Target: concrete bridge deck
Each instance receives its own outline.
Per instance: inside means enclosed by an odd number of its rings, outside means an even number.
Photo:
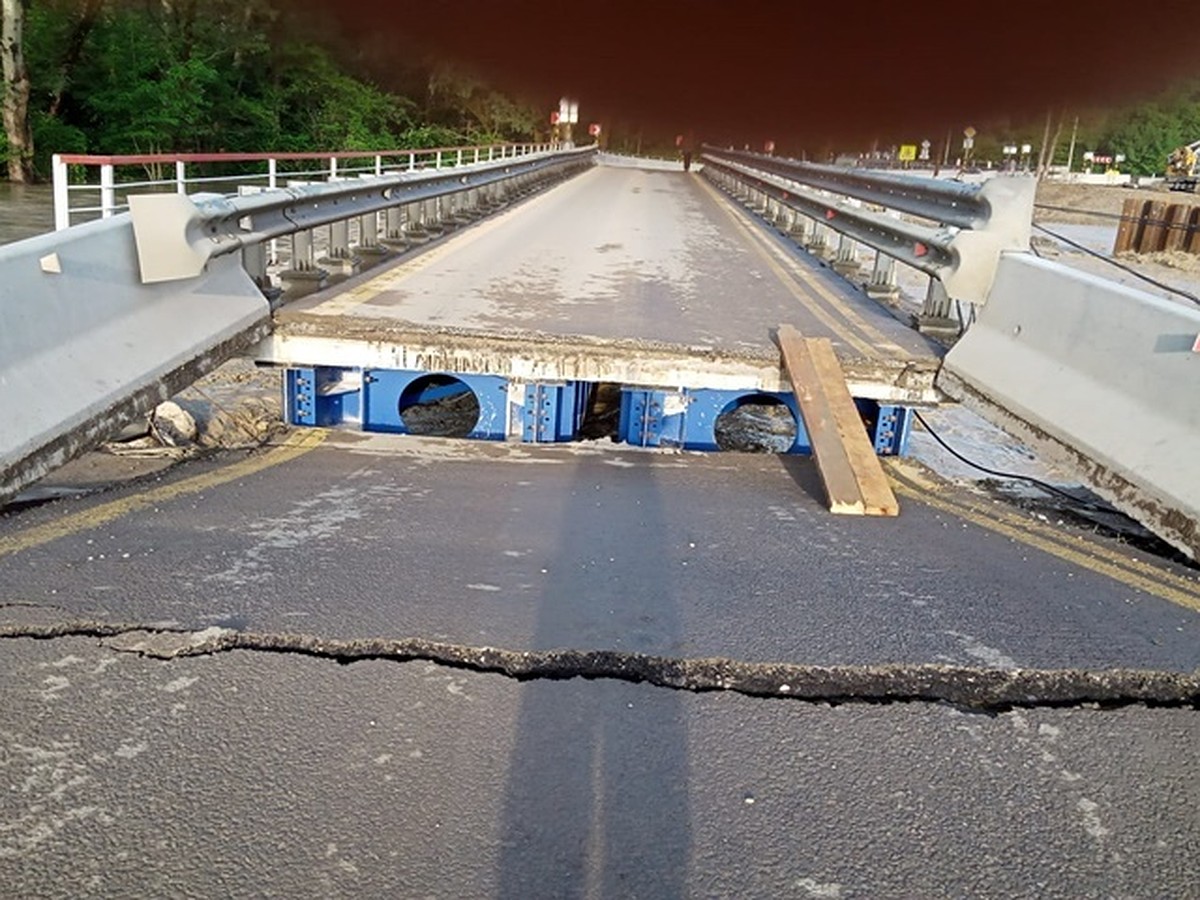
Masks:
[[[402,367],[512,374],[515,355],[552,377],[688,386],[734,386],[722,378],[750,378],[752,388],[780,389],[779,363],[771,332],[781,322],[792,323],[807,335],[830,337],[857,396],[904,402],[928,402],[936,398],[931,382],[941,354],[937,346],[905,326],[859,290],[733,205],[697,174],[599,166],[560,186],[468,228],[378,274],[369,273],[287,305],[276,314],[276,336],[264,345],[263,359],[284,363]]]

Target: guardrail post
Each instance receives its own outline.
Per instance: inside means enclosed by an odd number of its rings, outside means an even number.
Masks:
[[[100,188],[101,214],[102,218],[110,218],[113,214],[115,209],[114,166],[110,163],[100,165]]]
[[[416,156],[415,152],[410,152],[408,155],[408,165],[407,167],[409,171],[414,171],[416,167]]]
[[[175,169],[176,191],[179,194],[186,195],[187,191],[186,168],[186,163],[180,159],[175,162]]]
[[[351,253],[349,220],[342,219],[329,224],[329,244],[325,256],[317,260],[317,264],[338,274],[347,276],[354,274],[358,271],[360,261]]]
[[[469,222],[478,219],[483,213],[479,205],[479,191],[473,188],[457,195],[460,201],[458,213],[459,219]]]
[[[55,227],[56,232],[70,227],[69,190],[69,167],[63,162],[61,154],[53,154],[52,159],[52,169]]]
[[[338,162],[337,157],[331,155],[329,162],[329,174],[328,181],[336,181],[338,178]]]
[[[260,241],[246,246],[241,250],[243,267],[261,291],[268,296],[272,289],[270,277],[267,270],[267,247],[265,243]]]
[[[896,272],[896,260],[877,249],[869,282],[866,287],[867,294],[874,299],[893,299],[899,294]]]
[[[459,148],[456,153],[456,158],[455,167],[461,167],[463,160],[463,155],[462,150],[463,149]]]
[[[846,277],[853,276],[857,274],[861,266],[858,256],[858,249],[857,242],[845,234],[840,234],[836,254],[832,266],[834,270]]]
[[[384,234],[380,242],[387,248],[400,251],[406,249],[408,245],[403,226],[403,214],[406,207],[396,205],[388,207],[384,212]]]
[[[405,204],[405,215],[404,233],[408,243],[421,244],[427,242],[430,236],[424,225],[424,212],[422,202]]]
[[[953,303],[941,281],[931,277],[921,314],[916,318],[919,331],[937,336],[954,337],[960,333],[960,324],[953,316]]]
[[[824,224],[817,220],[813,220],[813,226],[807,237],[805,244],[806,249],[814,255],[823,258],[828,257],[828,234],[829,230]]]
[[[421,220],[426,231],[435,236],[440,236],[445,230],[440,219],[439,214],[438,201],[434,198],[422,201],[421,205],[422,211],[421,216]]]
[[[383,173],[382,156],[378,154],[375,157],[375,165],[374,170],[376,177],[381,177]]]
[[[363,260],[364,265],[372,265],[389,255],[389,251],[379,243],[379,229],[377,213],[371,212],[358,217],[359,229],[359,241],[357,247],[357,253]]]
[[[300,230],[291,235],[291,255],[290,268],[278,274],[285,292],[292,298],[319,290],[325,286],[328,272],[315,266],[313,248],[313,235],[311,230]]]

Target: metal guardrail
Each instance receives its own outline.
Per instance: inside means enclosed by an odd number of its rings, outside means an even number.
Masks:
[[[473,206],[480,191],[523,177],[541,177],[593,163],[595,146],[565,150],[551,150],[431,171],[416,170],[280,189],[230,198],[206,197],[198,203],[183,195],[166,193],[131,195],[129,201],[143,284],[197,276],[211,258],[257,246],[274,239],[357,218],[375,228],[375,214],[455,194],[467,194]]]
[[[55,230],[63,230],[80,220],[109,217],[128,208],[119,195],[132,191],[160,189],[182,194],[204,191],[236,195],[242,185],[273,189],[290,180],[331,180],[368,174],[380,176],[389,171],[437,170],[521,157],[554,149],[551,144],[509,143],[477,146],[377,151],[346,151],[311,153],[196,153],[117,155],[54,154],[52,161]],[[224,175],[196,175],[197,166],[260,164],[261,171]],[[171,177],[150,177],[146,174],[162,170],[171,171]],[[74,205],[74,197],[87,196],[94,202]]]
[[[822,165],[705,145],[702,154],[706,175],[732,190],[751,194],[770,218],[786,219],[787,228],[823,247],[823,232],[830,229],[842,236],[837,259],[857,265],[856,241],[878,252],[871,285],[882,290],[895,289],[894,263],[898,261],[926,273],[945,290],[941,292],[930,291],[924,315],[930,319],[947,319],[950,299],[984,303],[1003,250],[1028,250],[1036,181],[1029,176],[996,177],[982,184],[967,184],[927,178]]]

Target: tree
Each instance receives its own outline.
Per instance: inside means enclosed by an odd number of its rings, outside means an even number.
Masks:
[[[21,183],[31,180],[33,176],[33,142],[29,118],[30,81],[24,54],[24,0],[0,0],[0,54],[2,58],[4,83],[3,116],[5,136],[7,141],[7,160],[8,176],[11,181]]]

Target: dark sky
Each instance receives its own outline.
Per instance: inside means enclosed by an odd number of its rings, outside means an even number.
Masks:
[[[875,2],[785,0],[432,0],[345,0],[328,8],[346,10],[342,25],[353,37],[396,40],[397,53],[425,54],[472,69],[492,82],[550,109],[563,93],[577,96],[584,121],[600,120],[618,129],[644,129],[647,135],[694,131],[701,139],[740,143],[775,138],[786,149],[858,142],[930,139],[996,118],[1043,120],[1047,112],[1113,105],[1152,95],[1196,70],[1200,56],[1200,5],[1175,0],[975,3],[936,0]]]

